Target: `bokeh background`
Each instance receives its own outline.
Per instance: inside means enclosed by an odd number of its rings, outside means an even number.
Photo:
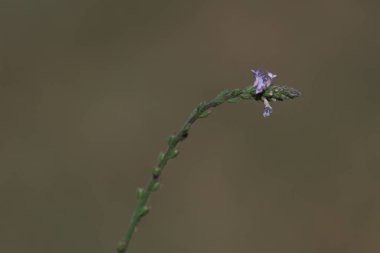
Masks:
[[[180,145],[180,156],[169,164],[163,176],[162,189],[149,201],[153,211],[140,223],[129,252],[228,253],[232,252],[293,253],[380,252],[379,80],[379,2],[370,0],[274,1],[43,1],[1,0],[0,5],[0,207],[0,251],[9,253],[74,252],[115,252],[115,245],[123,236],[136,203],[135,190],[146,183],[160,151],[165,149],[167,136],[178,130],[196,104],[215,96],[221,89],[244,87],[252,83],[251,68],[262,67],[279,75],[275,82],[298,88],[304,93],[298,100],[273,103],[274,112],[270,118],[262,118],[263,104],[246,101],[217,108],[211,116],[195,125],[188,140]]]

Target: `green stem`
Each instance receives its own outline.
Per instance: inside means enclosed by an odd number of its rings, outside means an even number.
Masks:
[[[235,102],[236,99],[252,99],[260,101],[263,97],[271,101],[291,99],[299,96],[301,94],[298,90],[284,86],[272,86],[265,90],[264,94],[255,95],[255,91],[251,86],[245,89],[236,89],[223,91],[213,99],[207,103],[203,102],[198,105],[193,111],[183,126],[177,134],[169,137],[167,151],[160,154],[158,165],[153,170],[151,179],[145,188],[138,190],[138,204],[133,214],[126,234],[123,240],[119,244],[117,248],[117,253],[125,253],[127,250],[137,225],[138,225],[141,220],[149,211],[149,209],[146,205],[152,193],[158,189],[160,176],[168,161],[171,159],[175,158],[178,153],[176,146],[182,141],[186,139],[192,126],[198,119],[207,117],[210,112],[209,110],[222,104],[225,102]]]

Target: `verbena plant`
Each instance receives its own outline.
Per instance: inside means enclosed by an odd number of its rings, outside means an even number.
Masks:
[[[213,99],[208,102],[201,102],[191,113],[189,117],[177,134],[169,136],[168,141],[168,146],[166,151],[160,153],[157,166],[153,168],[151,177],[146,187],[137,189],[137,206],[134,211],[127,231],[122,241],[117,245],[117,253],[125,253],[127,250],[135,230],[141,219],[149,213],[149,209],[147,203],[152,193],[158,190],[160,186],[160,177],[169,160],[175,158],[179,152],[176,148],[178,144],[186,139],[192,126],[198,119],[202,119],[208,117],[212,109],[226,102],[235,103],[241,100],[263,101],[264,105],[263,117],[268,117],[272,112],[272,108],[268,101],[282,101],[292,99],[302,95],[297,89],[281,85],[272,85],[271,81],[277,76],[273,74],[260,69],[256,70],[252,70],[255,80],[253,84],[246,88],[239,88],[231,90],[225,90],[221,92]]]

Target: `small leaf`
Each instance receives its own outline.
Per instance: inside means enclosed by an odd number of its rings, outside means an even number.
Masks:
[[[140,201],[142,198],[144,198],[145,194],[145,190],[142,188],[138,188],[137,191],[137,196]]]
[[[174,144],[175,142],[176,137],[174,135],[170,135],[168,138],[168,145],[170,145],[170,146]]]
[[[156,167],[155,167],[152,172],[153,176],[156,178],[160,176],[162,170],[160,169],[162,168]]]
[[[238,88],[233,90],[232,89],[231,95],[233,96],[237,96],[241,94],[242,92],[242,90]]]
[[[145,216],[149,213],[150,209],[146,206],[144,206],[140,209],[139,214],[139,218],[141,218]]]
[[[157,191],[160,187],[160,183],[159,182],[155,182],[153,186],[152,185],[152,190],[153,192]]]
[[[240,98],[243,99],[250,99],[253,97],[248,93],[242,93],[241,95],[240,93]]]
[[[223,104],[224,101],[223,98],[216,98],[215,97],[214,102],[216,105],[220,105]]]
[[[207,104],[205,102],[201,102],[197,107],[197,112],[203,112],[205,108],[205,104]]]
[[[223,97],[229,93],[231,92],[228,90],[224,90],[220,92],[217,96],[218,97]]]
[[[238,98],[230,98],[232,99],[228,99],[227,102],[230,103],[236,103],[238,100]]]
[[[190,117],[195,117],[193,116],[197,115],[198,111],[196,107],[194,110],[193,108],[193,112],[192,110]]]
[[[219,105],[223,103],[224,101],[225,103],[225,96],[231,92],[228,90],[224,90],[222,91],[218,94],[214,100],[215,103]]]
[[[179,153],[180,152],[176,149],[172,149],[169,154],[169,158],[172,159],[176,157]]]
[[[255,88],[251,85],[247,87],[246,87],[245,91],[246,89],[246,92],[251,93],[255,91]]]
[[[189,123],[185,125],[183,129],[185,132],[188,132],[191,128],[192,125]]]
[[[269,89],[265,90],[263,95],[266,97],[272,97],[273,95],[273,91]]]
[[[208,111],[205,111],[199,115],[199,118],[206,118],[210,115],[211,111],[210,110],[206,110]]]
[[[159,157],[159,161],[162,162],[164,160],[165,154],[162,152],[160,152]]]

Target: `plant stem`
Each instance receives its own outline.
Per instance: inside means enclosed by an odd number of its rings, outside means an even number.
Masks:
[[[137,225],[138,225],[141,220],[149,211],[149,209],[146,205],[152,193],[158,189],[160,176],[168,161],[171,159],[175,158],[178,153],[176,146],[182,141],[186,139],[192,126],[198,119],[207,117],[211,111],[209,110],[226,102],[236,102],[237,99],[252,99],[259,101],[263,98],[273,101],[280,100],[292,99],[299,96],[301,94],[298,90],[284,86],[271,86],[261,94],[255,94],[255,90],[251,86],[244,89],[239,88],[231,90],[225,90],[219,93],[215,98],[208,102],[202,102],[194,109],[185,123],[178,133],[169,137],[168,142],[168,147],[165,152],[160,154],[158,165],[153,170],[151,179],[144,189],[138,189],[138,204],[133,214],[127,231],[123,240],[119,244],[117,248],[117,253],[125,253],[127,250]]]

